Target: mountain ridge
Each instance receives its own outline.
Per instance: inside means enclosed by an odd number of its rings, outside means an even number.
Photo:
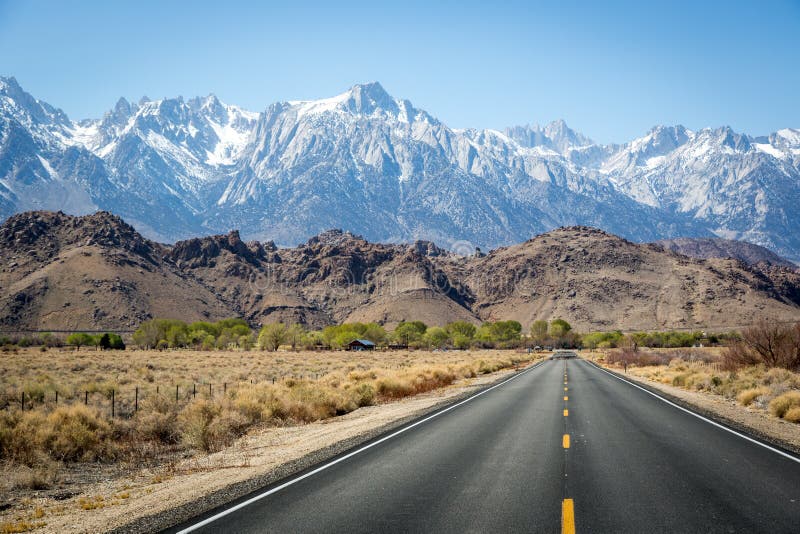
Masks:
[[[152,100],[143,97],[136,105],[123,98],[101,119],[72,122],[63,112],[28,95],[12,77],[0,79],[0,219],[30,209],[58,209],[79,214],[105,208],[126,218],[149,237],[166,242],[239,228],[244,237],[295,245],[330,227],[343,227],[378,241],[433,240],[451,248],[464,241],[486,248],[513,243],[555,227],[582,224],[599,227],[640,242],[679,237],[720,237],[741,239],[764,245],[791,259],[800,259],[800,216],[793,207],[800,198],[800,131],[788,128],[760,137],[739,134],[727,127],[692,131],[680,126],[657,126],[641,138],[620,145],[598,145],[558,120],[544,126],[511,127],[505,130],[452,129],[406,100],[394,98],[377,82],[356,85],[337,96],[321,100],[277,102],[258,114],[224,103],[214,96]]]
[[[408,244],[374,243],[349,232],[334,229],[324,232],[293,248],[280,248],[271,242],[243,241],[238,232],[194,238],[166,246],[145,238],[119,217],[104,211],[82,217],[41,211],[14,215],[0,225],[0,288],[0,330],[131,330],[147,319],[158,317],[209,321],[237,315],[254,325],[273,321],[300,322],[315,327],[350,321],[375,321],[392,326],[403,320],[421,320],[434,325],[461,319],[475,323],[512,318],[526,325],[537,319],[564,318],[581,330],[651,330],[673,328],[728,329],[750,324],[757,316],[779,321],[800,319],[800,270],[762,265],[756,268],[732,259],[694,259],[666,250],[657,244],[638,244],[601,230],[579,226],[559,228],[514,245],[494,249],[485,254],[460,255],[423,240]]]

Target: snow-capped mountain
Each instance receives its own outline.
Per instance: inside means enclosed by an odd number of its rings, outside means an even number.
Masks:
[[[624,145],[599,145],[560,122],[497,130],[452,129],[406,100],[393,98],[377,83],[357,85],[337,96],[321,100],[277,102],[259,115],[221,102],[215,97],[129,102],[122,98],[102,119],[73,122],[64,113],[26,94],[13,78],[0,78],[0,219],[27,209],[59,209],[77,214],[104,208],[124,216],[146,235],[166,241],[239,227],[243,235],[292,245],[331,227],[342,227],[374,240],[402,241],[422,238],[457,247],[462,239],[483,247],[510,244],[557,226],[578,224],[596,226],[641,242],[680,236],[720,236],[748,240],[800,259],[800,220],[794,209],[800,194],[800,131],[787,129],[759,139],[723,129],[693,132],[681,127],[657,127],[645,136]]]

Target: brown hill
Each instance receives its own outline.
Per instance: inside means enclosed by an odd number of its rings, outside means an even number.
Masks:
[[[794,269],[756,269],[730,259],[694,260],[653,245],[635,244],[597,230],[578,227],[555,230],[524,243],[494,251],[483,257],[461,257],[423,241],[408,245],[370,243],[357,236],[341,231],[328,231],[295,248],[278,249],[273,243],[243,242],[237,233],[186,240],[170,246],[147,241],[121,219],[104,212],[82,217],[46,212],[31,212],[11,217],[0,228],[0,330],[134,329],[141,321],[154,317],[171,317],[192,320],[242,316],[253,324],[280,320],[301,322],[317,327],[339,321],[378,321],[391,326],[401,320],[419,319],[434,325],[461,319],[475,322],[514,318],[527,325],[535,319],[563,317],[580,329],[726,328],[746,325],[760,315],[782,320],[800,319],[800,277]]]
[[[134,329],[142,321],[153,317],[185,315],[189,319],[230,317],[232,311],[224,306],[210,291],[194,282],[165,258],[168,249],[143,238],[131,227],[117,217],[105,212],[83,217],[72,217],[62,213],[32,212],[12,216],[0,228],[0,330],[28,329],[41,330],[115,329],[120,330]]]
[[[785,267],[793,269],[797,267],[793,262],[778,255],[765,247],[742,241],[717,238],[675,238],[655,242],[655,244],[660,245],[667,249],[690,257],[703,259],[716,258],[730,258],[739,260],[749,265],[763,265],[777,267]]]
[[[800,284],[800,278],[787,272],[781,280],[771,279],[763,272],[731,259],[692,259],[652,245],[636,244],[595,229],[573,227],[558,229],[519,245],[492,251],[487,257],[472,261],[466,284],[476,290],[476,312],[484,319],[513,318],[525,324],[540,318],[563,317],[581,329],[607,329],[724,328],[751,324],[755,317],[771,317],[782,321],[799,317],[797,288]]]

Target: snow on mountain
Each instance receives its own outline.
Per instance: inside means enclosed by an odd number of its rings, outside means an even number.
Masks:
[[[725,128],[692,131],[680,126],[658,126],[642,137],[622,145],[600,145],[568,127],[564,121],[498,130],[452,129],[406,100],[392,98],[378,82],[354,86],[333,98],[275,103],[259,114],[223,103],[216,97],[121,100],[100,119],[72,122],[63,112],[26,94],[13,78],[0,78],[0,218],[25,209],[61,209],[78,214],[104,208],[122,215],[150,237],[170,241],[191,235],[240,228],[244,235],[294,244],[331,227],[343,227],[376,240],[432,239],[448,246],[462,239],[486,247],[508,244],[560,225],[593,225],[641,242],[679,236],[716,236],[744,239],[770,247],[788,257],[800,258],[800,219],[794,208],[800,198],[800,130],[786,128],[765,137],[750,137]]]

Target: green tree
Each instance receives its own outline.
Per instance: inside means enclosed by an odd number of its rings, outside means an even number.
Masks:
[[[420,342],[427,329],[427,325],[420,321],[413,321],[411,322],[400,322],[393,332],[392,337],[395,343],[406,345],[413,345]]]
[[[564,338],[571,329],[571,325],[566,321],[559,318],[554,320],[550,322],[549,334],[551,337],[559,339]]]
[[[533,342],[537,344],[544,344],[547,338],[548,332],[548,325],[547,321],[543,320],[537,320],[532,323],[530,330],[531,337]]]
[[[101,350],[110,350],[111,348],[111,341],[109,333],[105,333],[100,336],[99,341],[99,346]]]
[[[167,341],[170,348],[178,348],[185,347],[188,343],[188,328],[186,324],[181,323],[179,324],[172,324],[167,327],[164,337]]]
[[[444,348],[447,344],[450,338],[448,333],[445,328],[436,326],[428,328],[425,334],[425,340],[431,347],[440,348]]]
[[[203,340],[201,345],[203,350],[209,351],[214,349],[216,344],[216,340],[214,336],[209,333]]]
[[[78,350],[82,346],[91,346],[94,342],[94,338],[90,334],[84,333],[73,333],[68,336],[66,342],[68,345],[75,346]]]
[[[213,323],[202,321],[192,322],[188,327],[189,331],[200,332],[204,333],[200,339],[204,339],[206,335],[211,335],[215,337],[219,336],[221,329],[218,325]]]
[[[518,340],[520,337],[522,329],[522,325],[516,321],[511,320],[507,321],[498,321],[490,324],[489,329],[492,336],[495,341],[504,342]]]
[[[186,342],[185,337],[188,332],[188,328],[183,321],[172,319],[153,319],[153,320],[142,322],[133,335],[133,340],[136,345],[143,348],[157,348],[160,341],[167,341],[167,345],[171,347],[168,338],[168,331],[172,330],[172,342],[182,341],[172,346],[184,346]]]
[[[461,350],[466,350],[472,345],[473,339],[472,337],[468,337],[458,333],[455,333],[451,335],[454,348]]]
[[[287,328],[286,333],[286,342],[291,346],[292,350],[296,350],[297,346],[301,344],[306,333],[304,328],[300,324],[294,323]]]
[[[113,350],[125,350],[126,346],[121,336],[117,334],[113,333],[106,333],[109,337],[109,348]]]
[[[262,350],[275,351],[285,342],[287,334],[287,326],[283,323],[270,323],[263,326],[258,337],[258,345]]]
[[[379,345],[385,344],[388,336],[385,329],[380,325],[376,323],[369,323],[365,325],[364,330],[362,334],[363,338],[371,341]]]
[[[250,350],[252,347],[252,335],[242,335],[238,337],[237,343],[238,347],[243,350]]]
[[[321,331],[312,331],[310,332],[306,332],[301,341],[301,345],[306,349],[311,350],[315,349],[320,346],[324,346],[326,343]]]
[[[468,339],[472,339],[477,331],[477,327],[472,323],[465,321],[455,321],[447,324],[445,328],[450,335],[455,339],[456,336],[461,336]]]

